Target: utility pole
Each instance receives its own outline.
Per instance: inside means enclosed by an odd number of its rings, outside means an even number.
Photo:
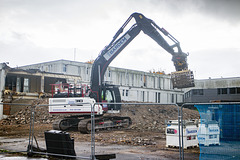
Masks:
[[[74,48],[74,62],[76,59],[76,48]]]

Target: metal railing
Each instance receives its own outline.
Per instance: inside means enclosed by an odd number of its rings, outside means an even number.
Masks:
[[[55,105],[36,105],[32,107],[31,116],[30,128],[29,137],[29,143],[27,152],[29,156],[32,156],[34,154],[41,154],[53,156],[57,156],[64,157],[73,158],[90,159],[92,160],[95,159],[95,150],[93,150],[95,147],[93,149],[91,144],[91,155],[89,157],[83,156],[74,156],[62,154],[46,153],[33,151],[33,146],[34,130],[34,122],[35,108],[38,107],[45,107],[54,106],[65,105],[69,105],[67,104],[57,104]],[[85,105],[83,104],[92,106],[91,107],[91,120],[92,126],[94,123],[93,119],[94,117],[94,108],[92,104],[90,103],[78,103],[78,104]],[[91,139],[91,143],[93,143],[92,141]],[[74,105],[73,103],[72,105]]]

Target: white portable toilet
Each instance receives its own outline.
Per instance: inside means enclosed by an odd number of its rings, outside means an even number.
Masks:
[[[197,138],[198,126],[197,128],[198,121],[193,120],[189,120],[187,121],[183,121],[183,148],[186,149],[189,147],[194,147],[198,146],[198,142]],[[178,129],[178,120],[170,120],[167,122],[166,133],[166,147],[179,147],[179,133],[181,137],[181,121],[180,124],[180,132]],[[182,141],[182,136],[181,138],[181,143]],[[182,147],[182,144],[181,145]]]
[[[209,146],[210,145],[220,145],[219,137],[220,133],[220,129],[217,121],[211,121],[201,120],[198,132],[198,137],[199,145]]]

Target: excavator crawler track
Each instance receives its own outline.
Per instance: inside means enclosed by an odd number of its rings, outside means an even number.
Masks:
[[[97,131],[104,130],[110,130],[114,128],[115,129],[128,128],[132,123],[131,118],[129,117],[121,117],[115,116],[113,117],[105,117],[95,118],[95,130],[99,130]],[[91,120],[89,117],[88,119],[84,119],[79,122],[78,125],[78,129],[81,133],[88,134],[91,132]]]
[[[78,124],[78,130],[81,132],[79,133],[88,134],[91,132],[91,119],[89,118],[90,119],[85,119],[81,120]]]
[[[53,122],[53,126],[52,124],[54,130],[60,130],[64,131],[69,130],[76,130],[78,126],[79,121],[81,121],[81,119],[75,118],[63,118],[65,119],[60,119]]]

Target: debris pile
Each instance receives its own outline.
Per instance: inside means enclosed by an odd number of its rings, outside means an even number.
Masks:
[[[40,105],[43,105],[48,104],[48,103],[47,99],[37,99],[39,100],[34,100],[31,106],[25,106],[16,113],[7,117],[7,118],[0,121],[0,125],[7,125],[20,124],[18,125],[25,124],[29,124],[31,120],[31,114],[33,107],[36,106],[35,109],[34,120],[35,123],[43,124],[47,124],[52,123],[55,119],[59,117],[60,116],[50,115],[48,112],[48,106],[42,106]],[[35,105],[39,105],[41,106],[38,106]]]
[[[133,123],[132,124],[130,128],[134,130],[143,131],[152,131],[165,132],[166,122],[169,120],[177,120],[178,118],[178,107],[174,105],[123,105],[121,111],[121,116],[127,116],[131,117]],[[189,120],[190,119],[198,119],[200,118],[199,114],[197,110],[187,109],[188,108],[183,108],[183,119]]]
[[[127,116],[131,117],[132,121],[132,125],[126,130],[122,130],[114,131],[113,135],[111,131],[96,132],[95,137],[95,141],[103,143],[109,143],[125,145],[142,146],[162,146],[159,148],[165,148],[165,136],[166,122],[169,120],[174,120],[178,119],[178,107],[174,105],[142,105],[138,104],[134,105],[122,105],[121,113],[117,116]],[[183,108],[183,119],[187,120],[192,119],[199,119],[200,117],[198,111],[193,109]],[[135,102],[130,102],[133,103]]]
[[[119,116],[129,116],[132,120],[132,124],[129,129],[144,132],[150,131],[154,131],[163,133],[165,132],[166,122],[169,120],[176,120],[178,117],[178,110],[177,106],[171,105],[134,105],[123,105]],[[12,115],[7,118],[0,121],[0,125],[25,124],[29,124],[31,119],[31,114],[32,106],[41,105],[36,107],[35,106],[34,122],[40,124],[51,124],[57,119],[63,117],[63,115],[50,115],[48,112],[48,106],[45,104],[48,104],[48,98],[44,99],[40,99],[33,101],[32,105],[23,107],[20,111]],[[199,114],[197,110],[188,109],[183,107],[183,119],[199,119]],[[136,143],[140,140],[134,140]],[[143,143],[143,140],[140,141]],[[47,106],[40,106],[45,105]],[[126,141],[128,140],[123,140]]]

